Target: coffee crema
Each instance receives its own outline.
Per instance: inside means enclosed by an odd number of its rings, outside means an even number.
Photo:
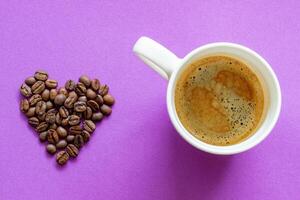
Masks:
[[[262,117],[264,108],[264,94],[262,85],[256,75],[250,69],[247,65],[236,59],[226,56],[210,56],[196,61],[189,65],[182,74],[176,85],[175,94],[175,101],[176,111],[181,122],[186,129],[194,136],[198,139],[206,143],[221,146],[237,144],[249,137],[255,132],[258,127]]]

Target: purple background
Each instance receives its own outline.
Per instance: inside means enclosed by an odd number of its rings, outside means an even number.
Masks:
[[[42,1],[1,1],[0,6],[0,106],[1,110],[0,131],[0,199],[96,199],[290,199],[300,199],[300,113],[299,109],[300,57],[300,1],[281,1],[277,3],[271,0],[258,3],[246,1],[211,1],[207,2],[191,1],[151,1],[87,1],[83,3]],[[133,43],[142,35],[149,36],[165,45],[181,57],[196,47],[210,42],[225,41],[241,43],[255,50],[267,59],[277,74],[282,87],[283,101],[281,116],[271,135],[261,144],[249,151],[238,155],[225,157],[211,155],[198,151],[181,139],[172,126],[168,117],[165,100],[167,82],[140,61],[132,52]],[[112,94],[116,97],[117,102],[110,117],[99,124],[90,142],[81,152],[77,160],[69,163],[64,169],[57,167],[54,158],[47,155],[43,145],[39,143],[36,133],[27,125],[26,119],[19,111],[19,96],[18,89],[24,78],[31,75],[38,67],[47,70],[52,78],[59,80],[61,85],[69,78],[77,79],[83,73],[100,78],[102,82],[110,85]]]

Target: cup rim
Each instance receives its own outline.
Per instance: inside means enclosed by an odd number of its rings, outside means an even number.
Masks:
[[[257,53],[249,48],[239,44],[234,43],[222,42],[218,42],[214,43],[210,43],[199,47],[195,49],[185,56],[182,60],[179,66],[174,71],[171,76],[168,84],[167,95],[167,107],[170,118],[173,125],[182,138],[192,145],[198,149],[209,153],[223,155],[230,155],[239,153],[243,152],[252,148],[264,140],[268,136],[278,120],[281,108],[281,92],[278,80],[274,72],[271,67],[264,58],[263,58]],[[226,146],[220,146],[208,144],[203,142],[196,138],[190,133],[185,128],[181,123],[177,115],[176,108],[175,110],[174,95],[176,82],[183,67],[198,53],[208,49],[219,47],[223,47],[237,49],[238,50],[248,54],[262,63],[264,64],[261,66],[266,68],[268,73],[271,77],[274,84],[275,90],[277,95],[277,99],[275,109],[273,112],[272,119],[269,123],[266,129],[259,138],[253,141],[249,142],[252,136],[241,142],[237,144]],[[257,133],[262,127],[266,122],[265,118],[258,130],[252,135],[256,135]]]

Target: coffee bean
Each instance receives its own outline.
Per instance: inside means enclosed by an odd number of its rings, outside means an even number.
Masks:
[[[48,110],[45,117],[45,121],[50,124],[54,124],[56,121],[56,113],[57,113],[56,109],[52,109]]]
[[[85,102],[77,101],[74,105],[74,111],[79,112],[84,112],[86,109],[86,103]]]
[[[63,106],[62,105],[59,109],[60,116],[63,118],[67,118],[69,115],[69,111]]]
[[[62,119],[59,113],[57,113],[56,116],[56,121],[55,121],[57,125],[61,125],[62,121]]]
[[[108,95],[103,96],[103,99],[105,104],[110,106],[114,104],[115,101],[114,96],[113,98],[110,94],[106,94]]]
[[[85,120],[83,124],[83,126],[84,130],[88,131],[90,133],[94,132],[94,131],[96,127],[94,123],[90,120]]]
[[[82,130],[81,126],[79,125],[74,125],[76,126],[71,126],[69,129],[69,134],[73,135],[77,135],[81,134]]]
[[[60,140],[56,145],[57,148],[61,149],[66,147],[67,145],[67,144],[66,140]]]
[[[86,95],[88,99],[94,99],[96,96],[97,95],[96,92],[95,93],[92,89],[88,88],[90,89],[87,89]]]
[[[96,113],[93,113],[92,118],[93,121],[98,122],[96,121],[101,121],[103,118],[103,114],[100,112]]]
[[[55,144],[59,141],[59,137],[56,131],[57,130],[51,129],[48,130],[47,138],[48,142],[54,144]]]
[[[94,100],[94,102],[95,100],[100,107],[103,103],[103,97],[102,96],[98,94],[95,98]]]
[[[21,112],[26,113],[29,109],[29,103],[27,99],[22,99],[20,102],[20,108]]]
[[[35,117],[32,117],[28,119],[28,123],[33,127],[37,127],[37,126],[39,123],[39,119]]]
[[[38,81],[32,85],[31,89],[33,94],[39,94],[43,92],[45,88],[45,83],[42,81]]]
[[[72,95],[71,97],[70,94],[66,100],[65,99],[64,106],[67,108],[73,108],[74,104],[77,100],[77,95],[75,96]]]
[[[59,94],[55,97],[54,102],[56,105],[63,105],[66,99],[66,96],[63,94]]]
[[[91,82],[88,76],[84,75],[83,75],[79,78],[79,82],[83,83],[86,87],[89,87]]]
[[[42,92],[41,96],[44,101],[48,101],[50,97],[50,91],[47,89],[46,89]]]
[[[90,133],[88,131],[84,130],[83,130],[81,134],[85,143],[87,143],[89,141],[90,137]]]
[[[68,135],[66,139],[68,143],[73,143],[75,136],[73,135]]]
[[[79,96],[81,96],[85,95],[86,91],[86,86],[82,83],[80,82],[76,84],[75,91]]]
[[[25,115],[28,117],[33,117],[35,114],[35,107],[30,107],[26,113]]]
[[[74,145],[78,148],[80,148],[84,145],[84,141],[82,136],[80,135],[75,135],[74,141]]]
[[[32,94],[31,88],[27,85],[24,83],[23,83],[20,88],[20,91],[22,95],[26,97],[30,97]]]
[[[29,101],[30,106],[35,106],[37,102],[42,101],[42,99],[41,95],[37,94],[36,94],[32,96],[31,96],[29,100]]]
[[[54,154],[56,151],[56,146],[52,144],[48,144],[46,147],[47,152],[51,154]]]
[[[44,70],[40,70],[36,72],[34,76],[36,80],[45,81],[48,79],[48,75],[47,72],[43,71]]]
[[[47,101],[46,104],[47,110],[49,110],[53,108],[53,103],[51,101]]]
[[[100,107],[101,112],[105,115],[110,115],[112,111],[112,109],[108,106],[104,104]]]
[[[58,93],[56,89],[51,89],[50,92],[50,96],[49,94],[50,100],[54,101],[54,100]]]
[[[78,148],[74,145],[73,144],[69,144],[68,146],[67,144],[66,150],[68,154],[72,157],[77,157],[79,153],[79,152]]]
[[[67,130],[64,128],[60,126],[58,127],[57,127],[56,131],[60,138],[65,138],[67,135]]]
[[[43,131],[45,132],[41,132],[39,135],[39,138],[41,142],[42,142],[46,141],[48,132],[47,131]]]
[[[43,115],[37,115],[38,119],[41,121],[45,121],[46,113],[41,114]]]
[[[76,92],[74,91],[70,91],[68,96],[76,96],[74,97],[78,98],[78,96]]]
[[[95,112],[99,111],[99,106],[96,101],[92,100],[89,100],[87,103],[88,106],[92,108],[91,109]]]
[[[64,118],[66,119],[62,119],[61,124],[61,125],[65,127],[66,126],[68,126],[69,122],[68,123],[68,118]]]
[[[87,102],[87,97],[85,96],[80,96],[78,99],[78,101]]]
[[[37,80],[33,77],[30,77],[26,78],[25,82],[28,86],[32,86],[36,81]]]
[[[58,92],[60,94],[64,94],[67,98],[68,96],[68,91],[65,89],[67,88],[61,87]]]
[[[36,127],[36,131],[40,133],[47,130],[48,126],[47,122],[42,122]]]
[[[73,115],[77,115],[78,117],[82,118],[82,113],[80,112],[75,112],[74,110]]]
[[[87,105],[86,111],[83,112],[83,118],[86,119],[91,119],[91,118],[93,114],[93,113],[92,109],[88,106]]]
[[[100,81],[97,79],[93,79],[91,82],[91,87],[94,91],[98,91],[100,87]]]
[[[55,123],[48,126],[50,127],[47,128],[52,129],[56,130],[57,129],[57,125]]]
[[[46,103],[44,101],[40,101],[36,104],[36,108],[35,111],[37,115],[41,115],[45,114],[46,110]]]
[[[104,95],[108,94],[109,90],[109,87],[105,84],[106,85],[101,85],[98,91],[98,93],[102,96],[106,96]]]
[[[68,80],[65,84],[65,88],[69,91],[73,91],[75,89],[76,83],[72,80]]]
[[[56,156],[56,160],[59,165],[65,165],[67,162],[69,158],[69,154],[65,151],[61,151],[57,153]]]
[[[47,88],[51,89],[56,88],[58,84],[56,80],[53,80],[49,79],[45,81],[45,84]]]
[[[78,125],[79,124],[81,119],[80,118],[79,116],[75,115],[70,115],[69,120],[69,125],[74,126],[74,125]]]

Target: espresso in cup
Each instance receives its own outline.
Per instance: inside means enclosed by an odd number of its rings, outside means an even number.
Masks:
[[[265,102],[263,87],[257,75],[243,62],[234,58],[222,55],[215,55],[197,60],[191,64],[184,70],[176,84],[175,95],[175,105],[177,114],[183,126],[195,137],[201,141],[209,144],[221,146],[231,145],[239,143],[250,137],[258,128],[263,117],[264,106]]]

